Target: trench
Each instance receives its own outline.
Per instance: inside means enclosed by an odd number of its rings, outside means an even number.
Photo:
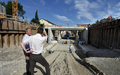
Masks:
[[[84,54],[82,49],[78,44],[74,44],[75,47],[76,45],[77,50],[75,52],[80,58],[81,60],[78,59],[73,56],[75,59],[77,61],[82,65],[84,66],[94,74],[92,75],[104,75],[104,73],[99,69],[93,65],[92,65],[86,61],[85,62],[85,58],[90,58],[88,57],[93,55],[89,54],[86,54],[88,53]]]

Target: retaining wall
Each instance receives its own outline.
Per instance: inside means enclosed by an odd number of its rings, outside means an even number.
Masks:
[[[0,19],[0,48],[4,48],[15,47],[20,46],[20,44],[22,41],[22,39],[25,33],[25,29],[27,28],[31,28],[32,32],[32,34],[36,34],[37,26],[29,24],[19,21],[12,20],[8,19]]]
[[[94,25],[89,28],[89,40],[91,41],[91,45],[92,45],[99,48],[120,48],[120,19],[117,19],[117,20],[110,22],[103,23],[97,24]]]

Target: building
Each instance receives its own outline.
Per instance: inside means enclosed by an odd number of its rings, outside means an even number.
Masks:
[[[6,16],[6,11],[5,7],[0,4],[0,18],[6,18],[6,17],[5,14]]]
[[[77,24],[79,28],[80,27],[87,27],[87,28],[91,25],[87,24]]]
[[[39,20],[40,24],[44,24],[45,27],[53,27],[57,26],[53,23],[49,21],[42,18],[42,19]]]

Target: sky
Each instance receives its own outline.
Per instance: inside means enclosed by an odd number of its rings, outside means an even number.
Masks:
[[[23,9],[27,12],[24,15],[25,19],[29,20],[29,21],[36,16],[35,15],[36,9],[38,12],[38,16],[40,20],[42,18],[49,21],[55,24],[60,25],[67,26],[68,23],[70,27],[71,26],[77,26],[77,24],[92,24],[96,22],[98,20],[102,20],[100,19],[106,18],[111,15],[112,17],[116,17],[120,16],[120,0],[18,0],[19,4],[20,2],[22,6],[23,4]],[[0,0],[1,1],[5,1],[3,2],[7,3],[7,1],[12,1],[10,0]]]

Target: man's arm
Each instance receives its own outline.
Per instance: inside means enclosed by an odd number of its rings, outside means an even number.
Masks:
[[[48,36],[43,30],[43,34],[48,37]]]
[[[25,47],[25,43],[23,41],[21,44],[22,49],[26,52],[24,53],[32,53],[34,51],[29,50],[28,52]]]

